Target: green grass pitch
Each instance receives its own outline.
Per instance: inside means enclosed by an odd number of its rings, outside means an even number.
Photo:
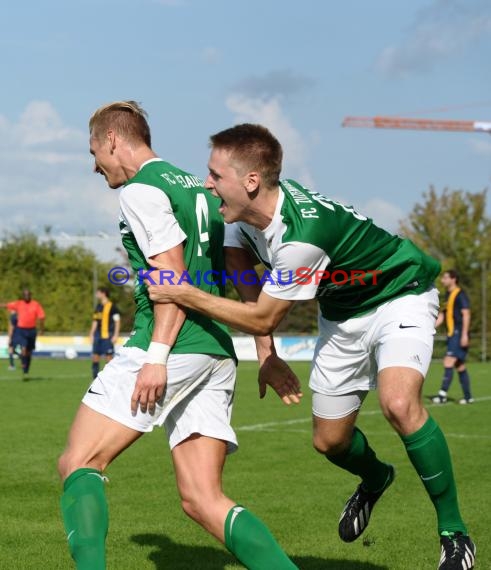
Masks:
[[[240,364],[233,421],[240,443],[239,452],[229,457],[224,474],[225,493],[251,509],[265,521],[301,570],[412,570],[437,568],[439,549],[434,511],[399,441],[379,411],[375,394],[369,395],[358,422],[380,457],[396,465],[396,481],[378,505],[366,533],[354,544],[343,544],[337,536],[337,521],[345,501],[357,484],[356,478],[337,469],[311,449],[310,397],[307,385],[308,363],[292,364],[303,381],[305,396],[300,406],[285,407],[271,391],[262,402],[257,396],[255,363]],[[72,568],[58,509],[60,490],[55,463],[65,444],[67,431],[90,376],[90,362],[34,359],[31,382],[21,383],[19,371],[8,372],[6,360],[0,361],[0,389],[2,405],[0,424],[0,569],[36,570],[42,567],[51,570]],[[197,570],[227,570],[240,567],[223,547],[181,513],[165,433],[157,429],[130,448],[109,467],[107,490],[110,513],[110,528],[107,543],[109,570]],[[458,405],[428,406],[445,431],[454,461],[462,512],[477,546],[477,569],[491,569],[491,426],[491,366],[474,362],[469,366],[476,403],[467,407]],[[442,363],[433,363],[424,390],[425,397],[437,393]],[[455,377],[450,396],[460,399],[460,387]]]

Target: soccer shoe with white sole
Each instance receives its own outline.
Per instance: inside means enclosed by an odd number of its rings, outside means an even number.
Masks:
[[[345,542],[352,542],[358,538],[363,532],[367,526],[374,506],[377,501],[391,484],[395,477],[395,471],[393,466],[389,465],[389,472],[386,483],[380,491],[374,492],[367,491],[362,483],[358,486],[356,490],[347,502],[339,520],[338,532],[341,539]]]
[[[470,570],[474,568],[475,561],[476,547],[469,536],[465,536],[460,532],[451,533],[443,532],[440,538],[441,550],[441,555],[438,570]]]
[[[437,395],[431,398],[431,401],[435,404],[442,404],[447,403],[447,394],[448,393],[441,389]]]
[[[465,405],[474,403],[474,399],[472,398],[465,399],[467,398],[463,398],[458,401],[458,403],[461,405]]]

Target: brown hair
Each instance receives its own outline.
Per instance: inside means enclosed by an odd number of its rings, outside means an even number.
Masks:
[[[89,129],[91,136],[98,139],[104,136],[109,129],[113,129],[116,133],[128,141],[134,143],[144,143],[151,148],[151,138],[150,129],[147,120],[147,114],[137,102],[133,101],[118,101],[102,106],[94,112],[89,121]]]
[[[455,269],[450,269],[443,272],[447,274],[448,274],[450,278],[454,279],[457,285],[459,283],[460,277],[458,273]]]
[[[257,170],[260,174],[266,187],[271,188],[278,185],[281,170],[283,153],[281,145],[268,129],[260,125],[244,123],[222,131],[210,137],[210,147],[228,150],[231,154],[231,162],[237,161],[236,171],[246,171]]]
[[[108,288],[106,287],[99,287],[98,286],[97,291],[102,293],[108,298],[110,298],[110,292]]]

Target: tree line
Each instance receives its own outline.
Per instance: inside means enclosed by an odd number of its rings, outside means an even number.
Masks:
[[[109,283],[107,277],[111,264],[100,262],[93,252],[81,246],[59,247],[54,240],[40,241],[37,236],[29,233],[5,236],[0,247],[0,266],[2,270],[2,277],[0,281],[0,301],[5,302],[20,299],[24,288],[30,289],[33,297],[43,305],[46,313],[45,329],[46,333],[88,333],[92,319],[95,301],[94,296],[94,285],[110,288],[111,298],[122,312],[122,331],[130,331],[132,327],[133,307],[132,288],[127,286],[115,287]],[[0,311],[0,325],[4,331],[7,327],[7,311]],[[96,275],[98,279],[95,284],[94,280]]]
[[[488,336],[483,338],[487,346],[486,351],[488,359],[491,355],[489,343],[491,320],[490,300],[491,270],[491,220],[486,213],[487,190],[475,193],[445,188],[440,194],[432,185],[423,196],[422,202],[415,204],[407,219],[400,223],[400,233],[408,237],[418,246],[440,261],[443,270],[456,269],[460,276],[460,284],[468,293],[471,303],[471,335],[480,342],[471,342],[471,351],[476,357],[482,350],[482,341],[484,329]],[[437,284],[441,293],[444,293],[438,280]]]
[[[120,308],[122,315],[122,332],[131,331],[134,308],[132,286],[113,286],[106,277],[112,264],[100,262],[91,251],[81,246],[60,248],[54,240],[40,241],[35,235],[24,233],[5,237],[0,248],[0,265],[3,269],[0,281],[0,301],[19,299],[23,288],[30,288],[34,298],[42,303],[47,313],[46,332],[84,332],[89,330],[94,304],[94,277],[97,276],[97,286],[104,286],[110,289],[112,299]],[[416,203],[406,219],[400,222],[399,234],[410,238],[417,245],[440,261],[443,270],[454,268],[460,273],[462,286],[468,291],[472,305],[472,333],[477,336],[481,334],[484,318],[491,325],[491,312],[489,307],[491,275],[491,220],[486,214],[486,191],[473,193],[445,188],[440,194],[431,186],[420,203]],[[296,304],[278,328],[278,332],[316,334],[317,326],[317,304],[314,300]],[[5,311],[0,317],[0,325],[5,331],[7,324],[7,315]],[[232,286],[227,286],[227,296],[237,298]]]

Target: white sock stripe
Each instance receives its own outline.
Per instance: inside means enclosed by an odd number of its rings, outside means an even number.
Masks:
[[[86,474],[98,477],[105,483],[109,482],[109,480],[107,476],[99,474],[100,473],[90,472]]]
[[[229,531],[231,535],[232,531],[232,528],[234,524],[235,520],[240,513],[241,512],[245,510],[243,507],[234,507],[230,522],[230,526]]]

